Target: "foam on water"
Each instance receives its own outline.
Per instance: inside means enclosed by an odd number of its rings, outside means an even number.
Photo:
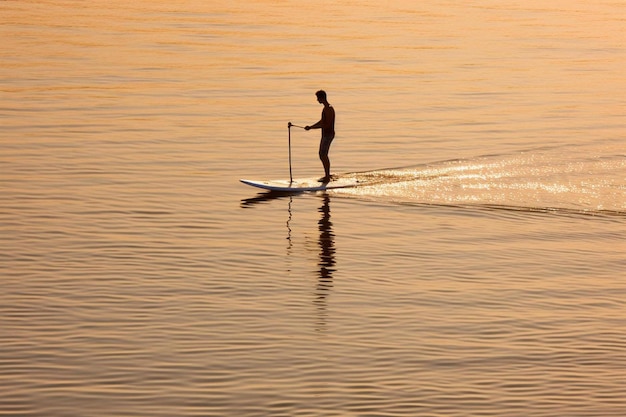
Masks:
[[[334,193],[401,203],[503,208],[524,211],[553,211],[589,214],[622,215],[626,214],[626,187],[623,182],[626,177],[626,159],[624,155],[615,153],[588,155],[579,150],[573,152],[561,148],[532,150],[510,155],[492,155],[463,160],[444,161],[410,167],[378,170],[341,175],[354,179],[360,187],[336,190]]]

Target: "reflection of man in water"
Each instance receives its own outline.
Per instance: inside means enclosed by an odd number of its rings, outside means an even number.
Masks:
[[[330,220],[330,210],[329,203],[330,199],[328,195],[325,195],[323,204],[318,210],[323,214],[318,223],[320,233],[319,237],[320,255],[318,284],[316,293],[320,302],[326,298],[333,285],[333,281],[332,274],[334,270],[335,260],[334,234],[332,230],[332,223]]]
[[[319,151],[319,156],[324,168],[325,176],[319,179],[322,182],[328,182],[331,180],[330,167],[330,161],[328,155],[330,146],[335,136],[334,123],[335,125],[335,112],[333,108],[327,101],[327,95],[325,91],[320,90],[316,92],[318,102],[324,105],[320,121],[319,121],[313,125],[304,127],[306,130],[315,129],[322,129]]]

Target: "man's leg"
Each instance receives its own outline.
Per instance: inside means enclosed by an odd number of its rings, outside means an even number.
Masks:
[[[324,169],[325,173],[325,178],[330,179],[330,161],[328,156],[326,155],[322,156],[320,156]]]
[[[319,153],[319,157],[322,163],[324,168],[325,174],[324,180],[331,180],[330,169],[330,160],[328,156],[330,145],[332,141],[332,137],[331,139],[326,138],[322,138],[320,144]]]

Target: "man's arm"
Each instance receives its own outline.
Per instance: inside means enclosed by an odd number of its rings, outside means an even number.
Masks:
[[[317,129],[321,128],[324,129],[332,127],[332,123],[333,111],[332,107],[325,107],[322,112],[322,117],[318,122],[313,125],[304,127],[306,130],[313,129]]]
[[[306,130],[323,128],[324,120],[324,113],[322,113],[322,119],[316,123],[310,126],[306,126],[305,129]]]

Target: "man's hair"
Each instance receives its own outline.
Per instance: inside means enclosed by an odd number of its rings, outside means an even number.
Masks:
[[[327,95],[325,91],[324,90],[320,90],[316,92],[316,96],[321,99],[325,100],[327,99]]]

